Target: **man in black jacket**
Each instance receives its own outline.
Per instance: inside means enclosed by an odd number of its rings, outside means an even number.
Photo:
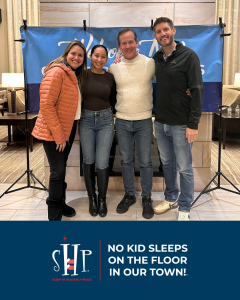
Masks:
[[[193,200],[194,192],[194,178],[192,164],[192,156],[191,152],[192,144],[196,139],[198,135],[198,124],[200,119],[202,107],[202,77],[199,59],[195,52],[191,49],[174,40],[174,36],[176,32],[172,21],[164,16],[156,20],[154,24],[154,35],[156,39],[161,46],[160,50],[154,55],[156,70],[157,92],[157,97],[155,105],[155,134],[163,166],[166,187],[165,192],[165,200],[154,209],[156,214],[161,214],[169,210],[174,206],[174,202],[178,199],[179,211],[179,215],[178,220],[190,220],[190,205]],[[180,182],[181,192],[179,197],[178,197],[177,170],[180,174]],[[191,97],[187,96],[185,91],[190,88]]]

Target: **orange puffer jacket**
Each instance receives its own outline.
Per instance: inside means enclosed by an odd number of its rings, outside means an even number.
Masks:
[[[43,77],[40,87],[40,109],[32,135],[38,139],[49,141],[54,141],[58,144],[62,144],[64,141],[68,141],[72,128],[75,117],[78,104],[79,96],[78,86],[75,74],[74,73],[71,68],[62,64],[58,64],[51,68]]]

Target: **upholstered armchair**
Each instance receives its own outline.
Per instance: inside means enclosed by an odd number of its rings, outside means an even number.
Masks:
[[[16,92],[16,112],[20,112],[25,111],[25,94],[24,90],[19,90],[17,91]],[[8,111],[10,112],[12,111],[11,106],[11,94],[10,92],[7,96],[8,106]]]
[[[0,111],[3,117],[4,113],[4,103],[8,102],[7,101],[7,90],[4,90],[0,91]]]

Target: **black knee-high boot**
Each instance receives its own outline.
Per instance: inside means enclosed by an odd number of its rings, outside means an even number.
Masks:
[[[71,207],[66,204],[66,194],[67,184],[65,181],[63,184],[63,202],[62,211],[62,215],[68,217],[72,217],[76,215],[76,213],[75,209]]]
[[[97,198],[95,191],[95,164],[87,164],[83,163],[83,167],[84,177],[86,188],[88,194],[89,200],[89,212],[92,216],[96,216],[98,215],[98,211]]]
[[[62,209],[63,201],[62,197],[58,199],[50,199],[49,196],[46,200],[46,204],[48,205],[48,217],[49,221],[61,221],[62,217]]]
[[[97,169],[97,177],[98,193],[98,199],[99,215],[100,217],[104,217],[107,215],[106,196],[108,186],[109,176],[109,169],[108,167],[105,169]]]

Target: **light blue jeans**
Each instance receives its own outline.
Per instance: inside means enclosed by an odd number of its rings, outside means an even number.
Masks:
[[[166,187],[164,194],[167,201],[173,202],[178,199],[179,211],[190,212],[190,205],[193,200],[194,194],[194,177],[192,165],[192,152],[191,154],[192,143],[188,143],[186,136],[186,125],[168,125],[157,122],[155,122],[155,135],[163,166],[164,175]],[[177,181],[177,170],[180,175],[180,184],[181,192],[179,198],[178,197],[179,191]]]
[[[151,158],[151,150],[153,131],[152,118],[142,120],[134,121],[130,121],[116,118],[116,128],[118,140],[119,150],[122,159],[121,162],[122,175],[124,184],[125,192],[131,195],[135,195],[134,178],[134,151],[136,146],[137,155],[140,167],[140,179],[142,190],[142,196],[151,196],[153,173],[152,163]]]
[[[82,109],[79,129],[80,141],[82,149],[83,157],[83,162],[86,164],[91,164],[95,163],[98,169],[107,169],[109,162],[109,157],[113,139],[114,133],[114,123],[113,116],[111,108],[99,111],[93,111]]]

